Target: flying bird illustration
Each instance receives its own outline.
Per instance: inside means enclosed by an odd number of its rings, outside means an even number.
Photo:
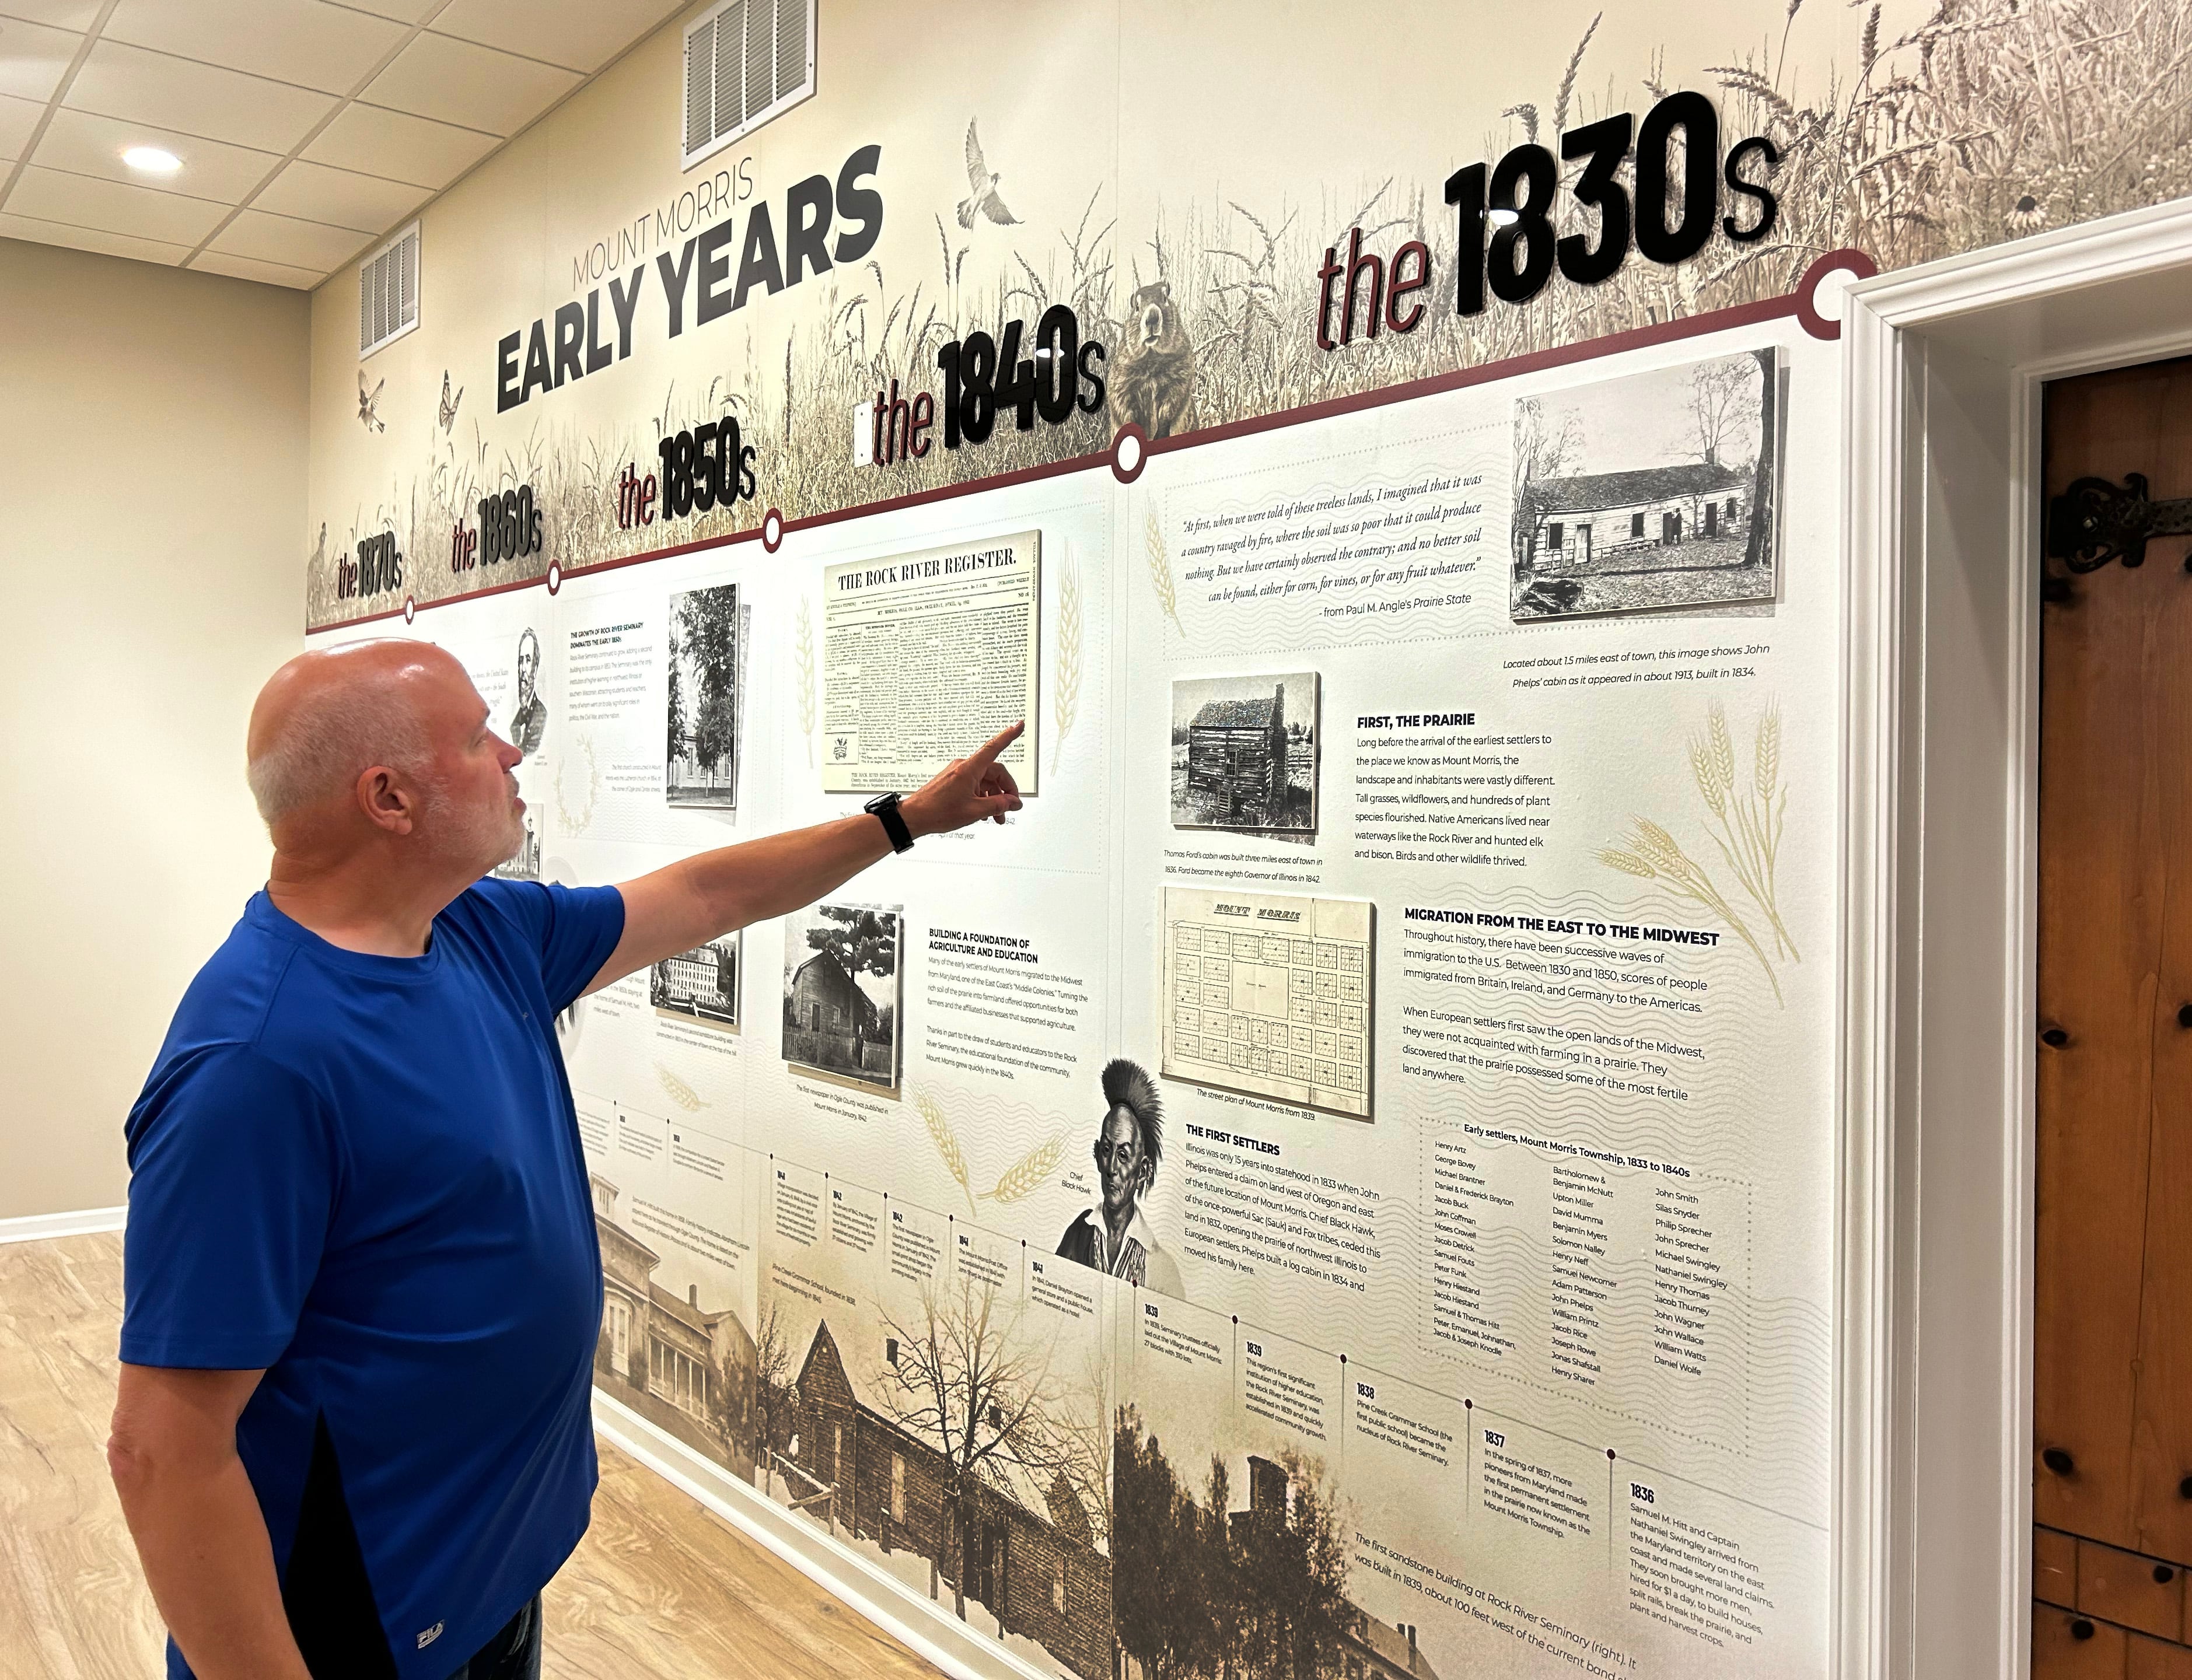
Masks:
[[[385,426],[376,413],[377,403],[386,383],[385,379],[368,393],[362,370],[358,377],[359,397],[358,419],[368,431],[385,431]]]
[[[1019,219],[1012,214],[996,191],[1001,177],[988,169],[977,135],[975,121],[971,118],[965,141],[965,159],[970,180],[971,196],[956,205],[956,219],[962,229],[972,229],[978,213],[1000,225],[1017,225]]]
[[[439,424],[445,435],[451,430],[465,388],[457,388],[454,396],[451,396],[451,379],[449,372],[445,369],[438,412]]]

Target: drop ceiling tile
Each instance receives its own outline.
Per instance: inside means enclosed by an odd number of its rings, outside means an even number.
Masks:
[[[14,159],[21,156],[45,107],[38,102],[0,94],[0,158]]]
[[[135,259],[168,265],[177,265],[191,247],[134,237],[125,235],[51,222],[8,213],[0,213],[0,236],[106,254]]]
[[[88,31],[95,21],[102,0],[0,0],[0,21],[11,17],[78,31]]]
[[[208,250],[201,253],[186,265],[192,271],[202,271],[237,278],[310,291],[325,276],[322,272]]]
[[[433,31],[591,73],[682,7],[684,0],[587,0],[587,3],[542,4],[540,0],[454,0],[431,20]]]
[[[305,150],[302,156],[312,161],[439,190],[497,147],[499,141],[490,135],[368,105],[349,105]]]
[[[0,93],[43,102],[50,98],[82,43],[83,34],[11,18],[0,18]]]
[[[402,39],[406,30],[397,23],[311,0],[122,0],[101,31],[101,39],[119,41],[327,92],[346,94]]]
[[[151,122],[170,129],[285,154],[339,103],[327,94],[225,69],[191,62],[123,43],[102,40],[94,44],[65,101],[68,107],[116,117]]]
[[[370,236],[355,231],[252,209],[245,209],[211,243],[208,248],[231,255],[248,257],[327,272],[364,248]]]
[[[429,33],[419,36],[359,96],[369,104],[509,136],[582,80],[577,73],[468,43]]]
[[[373,234],[385,232],[427,198],[428,190],[299,159],[288,164],[253,201],[254,208]]]
[[[44,167],[230,204],[242,203],[280,162],[278,155],[226,145],[139,123],[64,108],[56,111],[36,154],[35,162]],[[163,178],[133,172],[123,160],[123,151],[140,145],[157,146],[173,153],[184,165],[177,173]]]
[[[34,166],[25,168],[7,202],[7,209],[21,215],[160,242],[193,246],[212,231],[227,213],[226,206],[180,195]]]
[[[433,13],[442,0],[344,0],[357,9],[406,23],[420,23]]]

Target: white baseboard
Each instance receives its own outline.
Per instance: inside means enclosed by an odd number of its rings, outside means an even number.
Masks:
[[[0,1219],[0,1244],[48,1239],[123,1229],[127,1212],[127,1205]]]
[[[991,1641],[945,1608],[911,1590],[802,1518],[689,1449],[597,1388],[593,1392],[593,1414],[597,1432],[941,1669],[964,1680],[1054,1680]]]

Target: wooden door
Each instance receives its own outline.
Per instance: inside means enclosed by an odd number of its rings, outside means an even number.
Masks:
[[[2155,540],[2136,569],[2116,563],[2075,578],[2050,560],[2041,613],[2036,1187],[2034,1676],[2036,1679],[2192,1680],[2183,1569],[2192,1562],[2192,583],[2182,538]],[[2117,371],[2050,384],[2046,402],[2046,494],[2081,476],[2146,476],[2156,499],[2192,496],[2192,359]]]

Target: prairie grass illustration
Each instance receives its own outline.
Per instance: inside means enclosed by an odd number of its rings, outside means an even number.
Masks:
[[[1784,1002],[1775,960],[1801,960],[1782,916],[1775,891],[1775,871],[1786,820],[1787,788],[1780,782],[1781,731],[1778,702],[1767,701],[1754,733],[1748,788],[1738,787],[1736,749],[1721,702],[1710,703],[1704,727],[1689,736],[1685,747],[1692,776],[1706,810],[1705,832],[1772,945],[1772,953],[1732,897],[1721,890],[1708,866],[1690,856],[1668,829],[1640,816],[1628,836],[1597,853],[1602,864],[1635,878],[1661,882],[1678,897],[1709,910],[1743,942],[1760,961],[1778,1003]]]
[[[1237,187],[1174,190],[1131,232],[1116,224],[1116,184],[1094,174],[1074,226],[1014,228],[1018,244],[976,251],[936,208],[934,257],[839,268],[802,301],[797,326],[761,337],[751,324],[705,339],[636,427],[582,434],[568,421],[488,438],[474,418],[471,447],[441,435],[431,401],[418,409],[428,447],[415,469],[393,474],[369,521],[362,500],[328,523],[399,532],[421,601],[481,586],[478,573],[450,574],[445,561],[451,529],[488,491],[530,483],[545,513],[548,551],[520,565],[570,571],[663,544],[662,526],[625,531],[614,521],[614,479],[627,461],[648,471],[658,439],[705,419],[736,419],[757,450],[756,497],[677,522],[676,542],[704,541],[753,527],[771,504],[790,520],[1100,452],[1116,428],[1106,404],[1021,432],[1008,411],[987,441],[881,466],[856,466],[847,443],[854,411],[898,379],[903,391],[937,388],[936,351],[949,340],[1070,302],[1082,337],[1120,350],[1124,303],[1139,284],[1164,281],[1193,349],[1194,415],[1207,428],[1786,293],[1820,254],[1853,246],[1893,268],[2192,193],[2192,9],[2179,0],[1943,0],[1921,25],[1890,37],[1876,3],[1852,14],[1838,60],[1791,63],[1788,32],[1807,0],[1769,0],[1703,74],[1684,79],[1716,94],[1723,145],[1755,134],[1772,142],[1778,215],[1765,236],[1744,244],[1717,236],[1696,259],[1670,268],[1633,259],[1601,285],[1550,284],[1529,303],[1458,317],[1449,301],[1458,239],[1440,181],[1369,178],[1259,197]],[[1350,228],[1388,262],[1404,241],[1421,238],[1432,252],[1431,306],[1414,332],[1356,334],[1344,353],[1322,352],[1304,325],[1325,249],[1344,245]],[[1486,160],[1675,91],[1658,57],[1601,74],[1595,18],[1581,30],[1556,83],[1510,102],[1470,149]],[[307,605],[315,623],[351,616],[360,606],[334,600],[334,566],[315,567]],[[1564,163],[1557,232],[1590,231],[1571,192],[1582,161]],[[1619,175],[1634,195],[1633,157]]]
[[[1061,761],[1065,740],[1076,718],[1081,681],[1082,647],[1082,607],[1079,575],[1069,551],[1061,577],[1053,695],[1053,718],[1055,732],[1053,772]]]
[[[982,1199],[1008,1204],[1021,1199],[1041,1186],[1056,1169],[1064,1152],[1065,1138],[1061,1134],[1036,1147],[1003,1173],[993,1190],[983,1193]]]
[[[1176,595],[1171,566],[1156,510],[1153,505],[1150,510],[1147,524],[1146,552],[1149,572],[1159,603],[1175,626],[1185,634],[1177,612]]]
[[[966,1195],[971,1214],[978,1209],[963,1150],[939,1104],[925,1093],[916,1093],[915,1102],[935,1148],[946,1168]]]
[[[1597,856],[1608,867],[1638,879],[1659,881],[1678,897],[1699,905],[1721,920],[1748,947],[1761,965],[1778,1005],[1786,1006],[1772,961],[1741,914],[1719,891],[1707,869],[1687,855],[1668,830],[1647,818],[1637,817],[1630,835],[1621,843],[1601,849]]]
[[[815,719],[815,663],[810,610],[805,595],[800,596],[796,614],[794,650],[796,698],[802,741],[806,747],[808,768],[813,768],[813,737]]]
[[[1022,1199],[1045,1183],[1055,1171],[1062,1158],[1065,1140],[1063,1134],[1055,1135],[1034,1148],[1002,1173],[994,1188],[978,1193],[972,1188],[972,1176],[962,1146],[940,1105],[928,1094],[916,1092],[913,1101],[942,1162],[964,1193],[971,1214],[979,1213],[980,1202],[1009,1204]]]
[[[1761,716],[1754,739],[1750,786],[1746,791],[1737,789],[1735,751],[1722,704],[1715,700],[1710,707],[1706,728],[1689,739],[1689,753],[1693,777],[1710,815],[1712,840],[1772,932],[1776,955],[1801,960],[1780,914],[1774,891],[1775,865],[1785,821],[1787,789],[1779,783],[1780,728],[1778,704],[1769,703]]]

